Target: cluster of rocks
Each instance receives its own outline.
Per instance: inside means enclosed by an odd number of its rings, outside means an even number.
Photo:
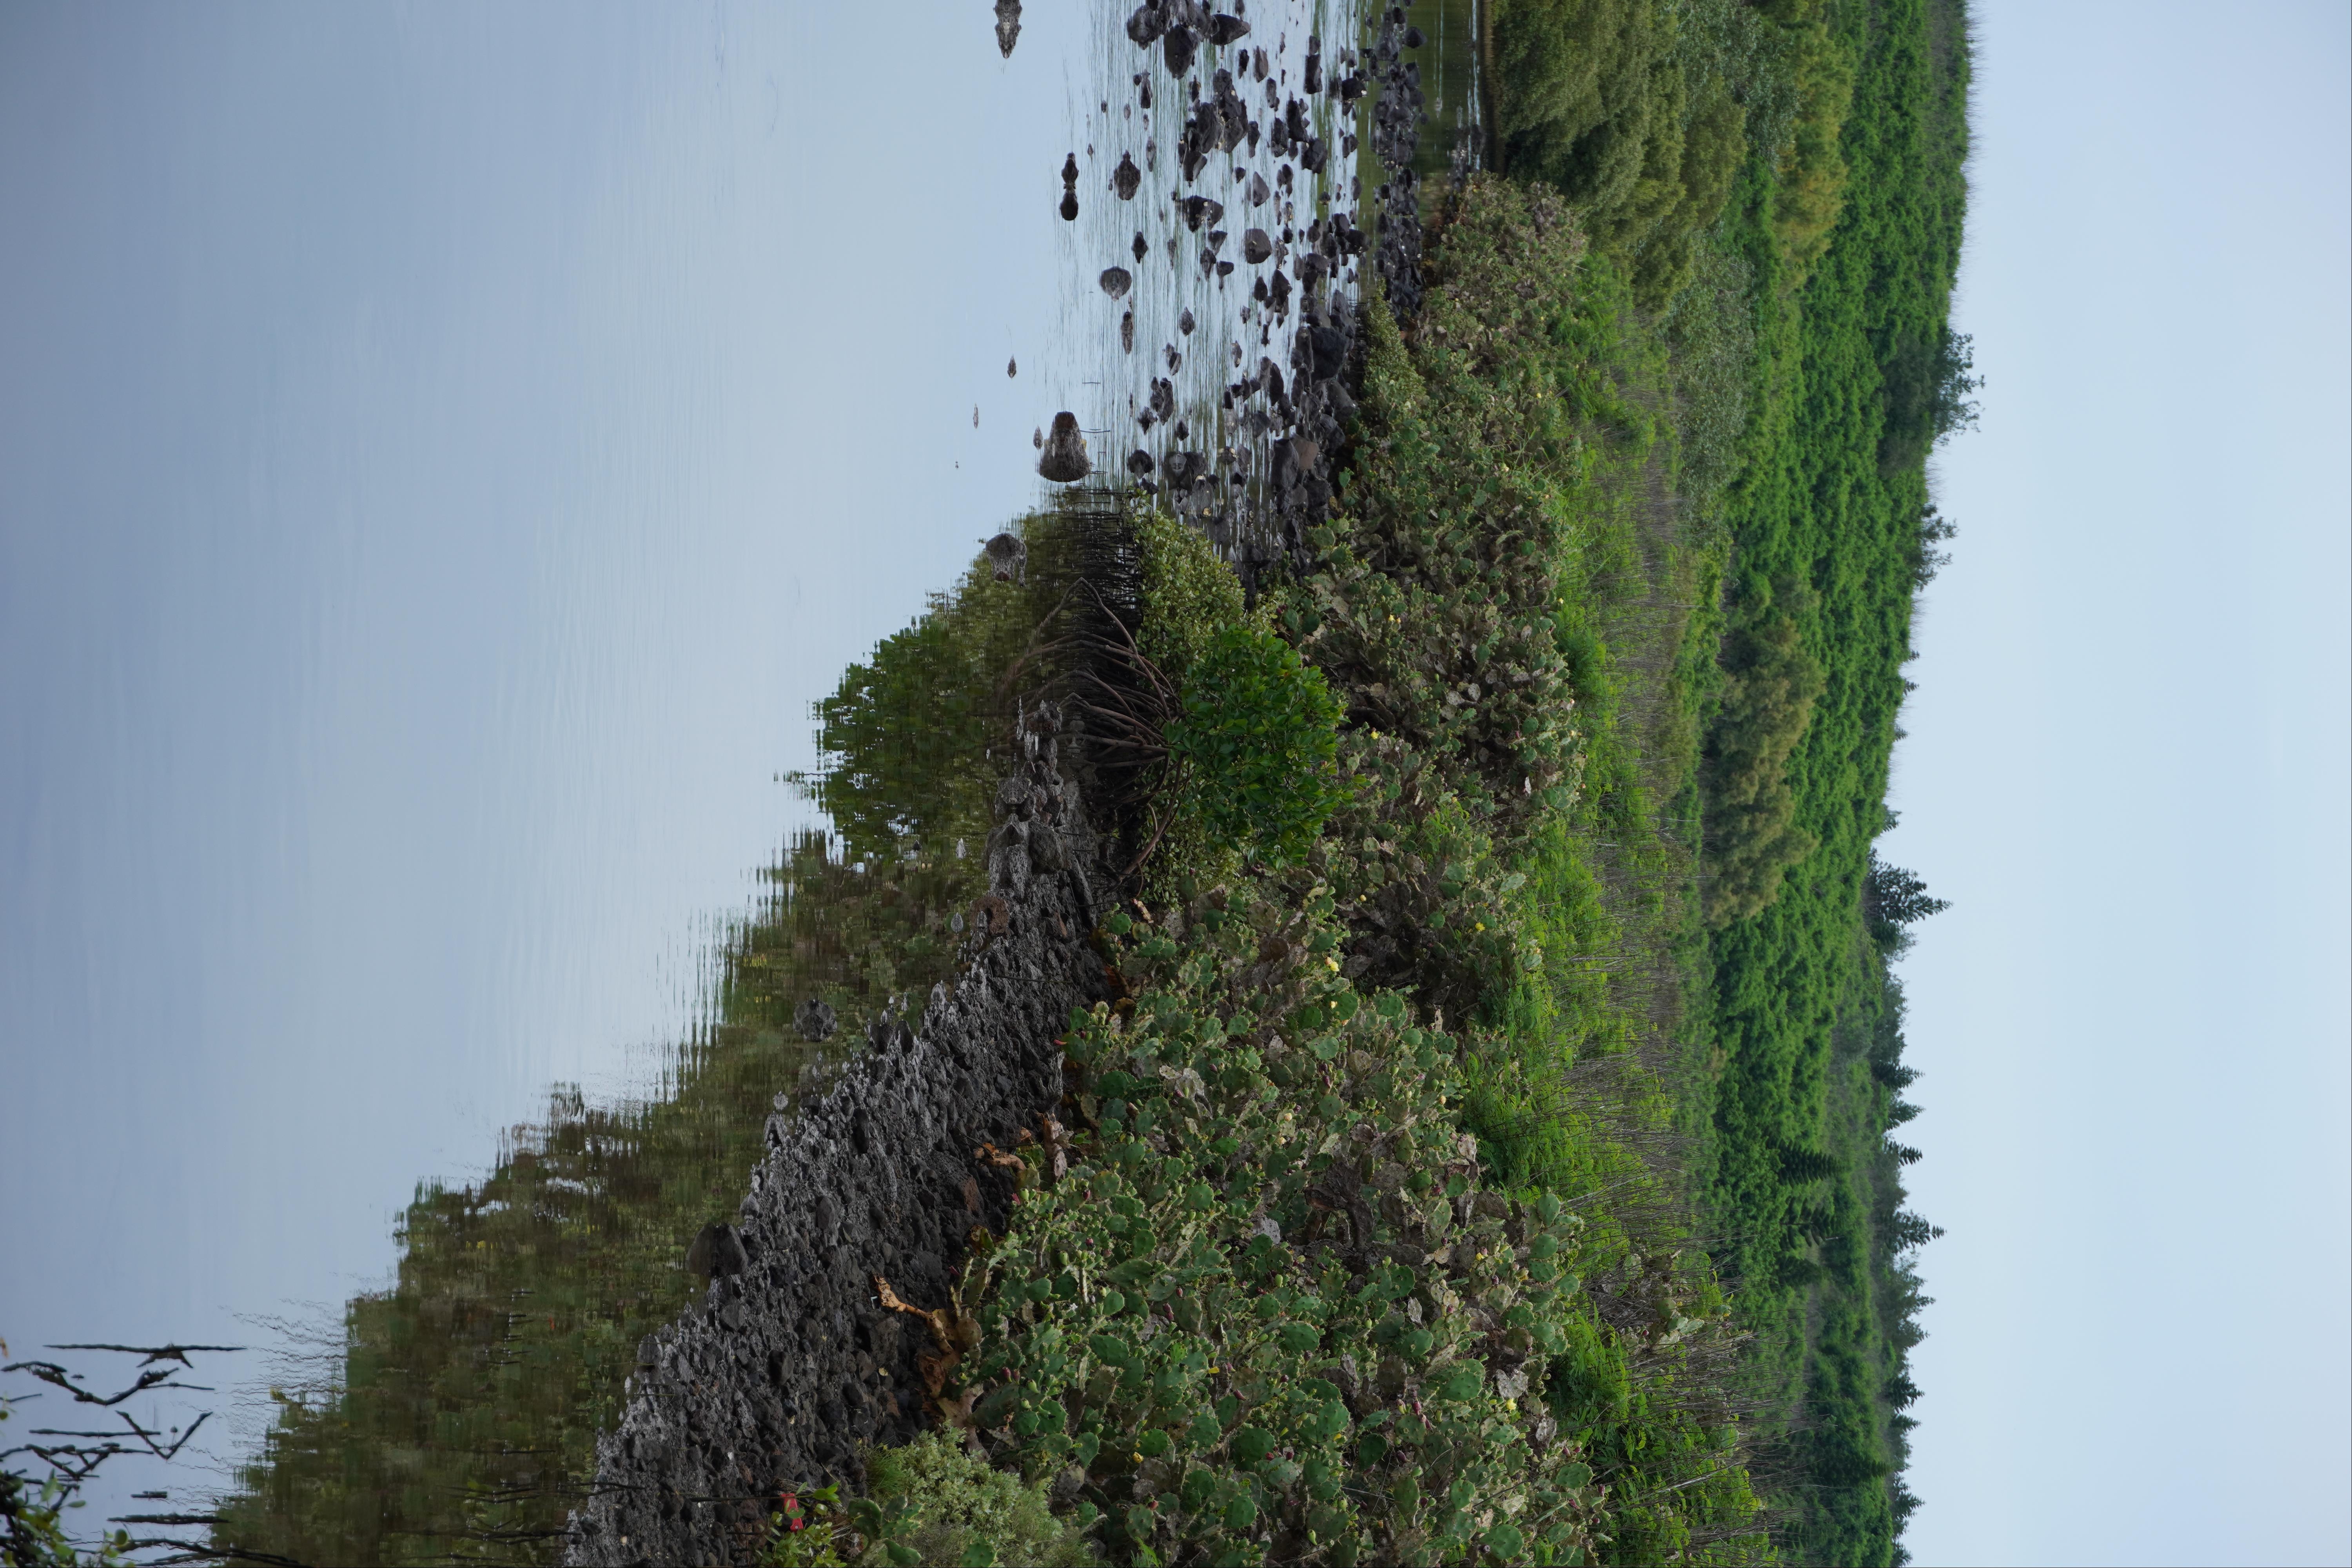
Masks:
[[[927,1424],[919,1355],[933,1347],[920,1320],[882,1305],[882,1286],[920,1308],[946,1307],[974,1226],[1003,1232],[1012,1211],[1013,1179],[978,1151],[1013,1145],[1061,1101],[1063,1062],[1056,1038],[1071,1009],[1105,996],[1103,968],[1088,943],[1096,920],[1097,839],[1062,758],[1063,718],[1051,702],[1025,708],[1018,727],[1021,762],[1001,788],[987,857],[989,885],[967,925],[966,968],[952,990],[936,986],[919,1022],[886,1014],[868,1027],[868,1054],[849,1065],[824,1100],[788,1115],[782,1096],[737,1224],[706,1230],[688,1261],[712,1278],[703,1304],[643,1342],[620,1422],[599,1440],[593,1490],[573,1517],[564,1561],[580,1565],[696,1564],[750,1560],[778,1492],[855,1479],[858,1447],[907,1442]]]
[[[1216,391],[1230,437],[1218,451],[1132,449],[1125,470],[1209,535],[1250,582],[1273,561],[1304,559],[1306,531],[1328,514],[1333,468],[1353,405],[1346,374],[1357,359],[1358,314],[1341,285],[1368,257],[1393,309],[1410,315],[1420,304],[1418,183],[1411,169],[1424,109],[1417,65],[1403,57],[1423,40],[1398,7],[1388,9],[1366,51],[1338,50],[1328,76],[1321,37],[1309,37],[1296,92],[1284,93],[1275,61],[1265,47],[1244,48],[1191,86],[1192,101],[1175,153],[1182,184],[1197,184],[1213,153],[1265,151],[1281,162],[1273,180],[1235,164],[1234,190],[1227,199],[1198,191],[1171,193],[1175,218],[1197,240],[1200,275],[1223,279],[1244,266],[1255,271],[1243,319],[1257,316],[1261,348],[1254,367],[1241,342],[1233,344],[1234,378]],[[1328,167],[1332,150],[1317,132],[1311,100],[1328,94],[1349,119],[1367,94],[1376,94],[1371,115],[1375,150],[1392,174],[1376,194],[1375,232],[1368,232],[1344,205],[1298,224],[1292,198]],[[1195,0],[1145,0],[1128,19],[1127,36],[1140,49],[1161,48],[1168,70],[1181,80],[1191,72],[1201,43],[1233,44],[1249,33],[1247,19],[1212,13]],[[1158,377],[1135,417],[1142,432],[1171,422],[1181,449],[1186,438],[1171,380]],[[1132,158],[1123,153],[1113,190],[1128,200],[1140,183]],[[1107,295],[1126,299],[1133,275],[1113,266],[1099,279]],[[1228,200],[1244,205],[1237,258],[1228,253]],[[1150,104],[1150,69],[1132,78],[1140,106]],[[1121,350],[1134,350],[1133,310],[1120,321]],[[1184,358],[1172,342],[1163,350],[1171,378]],[[1139,265],[1150,250],[1139,231],[1131,248]],[[1284,354],[1274,333],[1295,318]],[[1157,147],[1146,143],[1146,165],[1156,164]],[[1351,132],[1339,151],[1356,152]],[[1263,115],[1251,100],[1262,89]]]
[[[1406,26],[1402,6],[1388,10],[1367,63],[1382,82],[1382,89],[1372,109],[1372,152],[1391,175],[1377,191],[1379,239],[1376,268],[1392,311],[1402,320],[1418,314],[1422,298],[1422,242],[1418,176],[1413,169],[1426,106],[1417,61],[1406,60],[1403,54],[1423,43],[1419,28]]]

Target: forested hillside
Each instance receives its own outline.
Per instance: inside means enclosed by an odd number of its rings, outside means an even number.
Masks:
[[[1710,1247],[1753,1343],[1759,1483],[1786,1517],[1775,1535],[1789,1556],[1827,1563],[1886,1561],[1912,1500],[1900,1480],[1913,1388],[1905,1369],[1920,1283],[1912,1263],[1930,1227],[1904,1210],[1900,1170],[1917,1155],[1893,1137],[1916,1109],[1902,1100],[1902,995],[1887,964],[1934,903],[1908,875],[1875,861],[1915,593],[1942,561],[1936,546],[1951,532],[1929,501],[1925,460],[1936,440],[1969,416],[1967,347],[1946,325],[1966,197],[1968,26],[1959,5],[1895,3],[1755,6],[1498,5],[1498,136],[1507,169],[1551,181],[1602,216],[1592,226],[1672,321],[1687,311],[1691,277],[1738,279],[1748,350],[1742,432],[1720,507],[1725,618],[1701,760],[1704,1021],[1714,1069],[1685,1081],[1684,1095],[1705,1131],[1694,1163]],[[1680,186],[1629,174],[1636,121],[1649,173],[1674,169],[1667,110],[1685,105]],[[1736,175],[1724,179],[1725,100],[1742,108],[1750,134]],[[1680,428],[1694,447],[1726,421],[1685,397]],[[1591,61],[1583,97],[1563,89],[1567,59]],[[1717,189],[1727,190],[1714,227],[1685,237],[1676,217],[1706,220]],[[1626,76],[1612,100],[1607,59]]]

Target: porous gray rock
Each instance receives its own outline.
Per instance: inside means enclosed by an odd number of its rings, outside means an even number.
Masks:
[[[1004,1231],[1015,1188],[1006,1172],[975,1154],[982,1142],[1010,1148],[1060,1101],[1063,1057],[1055,1042],[1072,1009],[1102,998],[1101,969],[1086,942],[1097,917],[1089,873],[1098,854],[1076,784],[1060,771],[1061,719],[1049,702],[1025,708],[1019,728],[1021,763],[999,794],[988,859],[991,889],[965,942],[966,969],[951,989],[935,988],[919,1021],[884,1015],[868,1029],[869,1054],[847,1066],[829,1095],[793,1119],[772,1116],[738,1226],[714,1226],[698,1240],[698,1260],[714,1275],[703,1303],[643,1342],[619,1422],[598,1439],[594,1483],[572,1518],[562,1561],[586,1568],[751,1561],[776,1492],[856,1480],[859,1447],[906,1442],[925,1426],[919,1354],[929,1343],[919,1321],[881,1307],[878,1280],[918,1307],[944,1307],[974,1226]]]
[[[1055,416],[1037,466],[1039,474],[1052,482],[1069,483],[1085,479],[1092,469],[1085,440],[1079,430],[1075,415],[1066,410]]]

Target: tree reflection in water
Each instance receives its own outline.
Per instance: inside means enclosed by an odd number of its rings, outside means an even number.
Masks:
[[[1026,580],[998,582],[984,557],[916,624],[851,668],[818,714],[825,772],[799,783],[832,819],[834,832],[801,832],[767,874],[773,889],[718,953],[707,1020],[676,1053],[655,1095],[606,1109],[559,1089],[543,1124],[512,1133],[488,1177],[468,1188],[422,1187],[399,1225],[395,1283],[349,1301],[339,1328],[290,1342],[291,1379],[262,1446],[219,1509],[215,1548],[317,1563],[551,1562],[593,1466],[594,1434],[617,1413],[641,1338],[676,1316],[703,1288],[683,1263],[691,1239],[706,1223],[732,1216],[758,1154],[767,1116],[815,1089],[885,1008],[920,1006],[933,983],[950,978],[982,877],[989,805],[1002,765],[989,755],[1016,700],[1049,676],[1057,605],[1072,580],[1066,512],[1028,519]],[[835,1008],[843,1028],[826,1047],[801,1039],[793,1015],[812,995]]]

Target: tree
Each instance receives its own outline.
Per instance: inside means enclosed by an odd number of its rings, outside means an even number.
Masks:
[[[1948,908],[1950,901],[1927,895],[1924,879],[1916,873],[1880,860],[1874,849],[1863,893],[1863,911],[1869,932],[1883,952],[1894,955],[1907,948],[1909,940],[1905,928]]]

